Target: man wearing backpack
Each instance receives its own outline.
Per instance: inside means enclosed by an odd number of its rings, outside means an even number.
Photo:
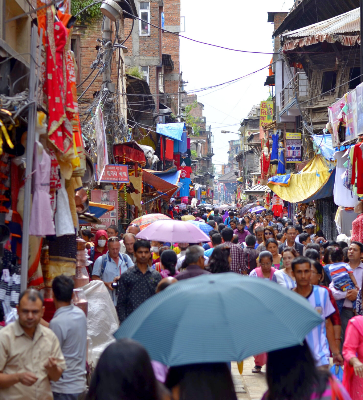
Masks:
[[[115,279],[115,278],[119,278],[122,274],[126,272],[128,268],[134,266],[134,264],[130,257],[126,254],[120,254],[120,243],[117,237],[111,237],[108,241],[108,249],[107,253],[98,258],[95,263],[92,274],[92,280],[102,280],[107,288],[113,301],[115,306],[117,305],[117,291],[111,286]]]

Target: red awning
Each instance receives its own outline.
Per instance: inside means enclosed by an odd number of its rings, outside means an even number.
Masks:
[[[143,182],[151,186],[154,190],[158,192],[158,195],[163,195],[161,196],[163,199],[167,199],[171,198],[174,193],[178,190],[178,186],[170,183],[161,178],[160,178],[152,173],[145,170],[144,169],[142,174],[143,180]]]

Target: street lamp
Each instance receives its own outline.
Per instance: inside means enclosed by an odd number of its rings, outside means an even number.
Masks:
[[[114,22],[115,22],[120,19],[121,19],[123,13],[122,9],[116,1],[112,0],[103,0],[103,2],[100,8],[101,11],[103,15],[107,17]]]

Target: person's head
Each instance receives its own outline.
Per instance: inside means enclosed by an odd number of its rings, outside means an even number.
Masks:
[[[302,345],[298,345],[269,352],[267,357],[266,378],[268,386],[269,398],[274,399],[286,399],[295,400],[308,399],[312,398],[312,395],[315,391],[317,394],[316,398],[321,398],[322,393],[325,391],[327,382],[329,377],[328,373],[318,371],[315,365],[315,360],[305,339]]]
[[[211,239],[213,235],[217,233],[218,233],[218,231],[213,229],[209,231],[208,234]]]
[[[332,251],[331,252],[330,257],[333,263],[335,263],[342,262],[344,257],[342,249],[339,247],[334,247]]]
[[[310,259],[314,261],[318,261],[320,260],[320,256],[319,252],[314,249],[307,249],[305,252],[305,256]]]
[[[166,250],[162,252],[160,260],[162,265],[165,269],[169,271],[171,276],[174,276],[176,272],[175,268],[177,263],[177,257],[176,253],[172,250]]]
[[[208,218],[209,221],[214,221],[214,216],[212,215],[211,214]]]
[[[217,216],[219,215],[219,209],[214,209],[214,215]]]
[[[28,289],[20,294],[19,299],[19,303],[17,307],[19,322],[23,329],[27,332],[34,332],[36,328],[44,314],[44,301],[43,297],[40,292],[34,289]]]
[[[272,222],[273,218],[273,214],[269,213],[266,214],[266,219],[268,222]]]
[[[165,384],[172,392],[174,400],[194,399],[213,400],[221,399],[226,400],[237,400],[231,373],[226,363],[204,363],[202,364],[192,364],[179,366],[170,368],[168,374]]]
[[[215,273],[221,273],[230,271],[230,264],[231,260],[230,255],[230,247],[227,245],[222,244],[215,247],[209,259],[209,268],[210,272]]]
[[[184,210],[183,209],[181,213],[184,217],[184,215],[188,215],[188,211],[185,209]]]
[[[249,216],[247,215],[245,215],[244,218],[243,218],[246,224],[249,224],[251,220]]]
[[[96,233],[94,242],[95,246],[103,249],[107,248],[108,233],[104,230],[98,230]]]
[[[349,259],[348,255],[349,247],[345,247],[343,250],[343,256],[344,256],[343,260],[345,263],[349,263]]]
[[[237,234],[233,234],[233,237],[231,242],[234,244],[238,244],[239,243],[238,240],[238,235]]]
[[[229,211],[228,214],[231,219],[234,218],[234,212],[233,211]]]
[[[265,226],[267,227],[264,227],[264,240],[265,246],[267,240],[272,238],[276,240],[275,235],[273,228],[269,226]]]
[[[74,282],[72,278],[68,276],[63,275],[59,275],[54,278],[52,283],[52,287],[53,297],[56,309],[59,308],[56,306],[60,303],[65,303],[70,304],[73,296]]]
[[[218,225],[218,231],[220,232],[226,227],[225,224],[221,223],[219,224]]]
[[[238,220],[233,219],[230,221],[230,225],[231,229],[236,230],[234,229],[238,229],[238,224],[240,224],[236,221]]]
[[[150,242],[146,240],[137,240],[134,244],[134,254],[136,259],[136,263],[145,264],[146,264],[150,261],[151,253],[150,248],[151,250]]]
[[[312,260],[311,267],[311,276],[310,281],[312,285],[320,285],[324,278],[324,271],[322,266],[318,260]]]
[[[256,228],[255,231],[257,241],[260,245],[264,240],[264,227],[260,226]]]
[[[307,243],[306,250],[313,249],[317,251],[319,254],[320,252],[320,245],[317,243],[312,243],[312,242],[308,244]]]
[[[81,229],[81,233],[82,239],[83,239],[87,242],[88,242],[95,236],[90,230],[86,229],[82,230]]]
[[[108,240],[108,251],[109,255],[112,259],[116,259],[119,257],[120,249],[121,246],[118,237],[110,237]]]
[[[164,243],[159,241],[151,241],[151,252],[159,254],[157,253],[159,253],[159,249],[163,246]]]
[[[230,228],[224,228],[221,233],[221,235],[224,243],[225,242],[231,242],[233,237],[233,230]]]
[[[338,245],[342,250],[348,247],[348,243],[347,243],[344,241],[338,241],[338,243],[337,241]]]
[[[301,233],[300,235],[299,233],[298,239],[299,237],[299,242],[305,246],[310,243],[311,243],[310,235],[309,235],[306,233]]]
[[[352,241],[349,247],[348,254],[349,262],[356,263],[360,262],[362,256],[363,250],[363,244],[357,241]]]
[[[270,252],[273,256],[275,256],[279,253],[278,244],[277,240],[273,238],[269,239],[265,242],[266,250]]]
[[[222,236],[218,233],[217,233],[212,236],[212,243],[213,247],[215,247],[221,244],[222,242]]]
[[[288,225],[285,229],[286,234],[286,238],[288,245],[292,246],[294,244],[296,236],[297,236],[297,232],[294,226],[292,225]]]
[[[158,400],[157,388],[157,384],[150,358],[146,350],[137,342],[130,339],[120,339],[108,346],[101,355],[92,377],[86,400],[106,400],[131,399],[136,400],[143,399]]]
[[[331,254],[334,249],[334,247],[333,246],[329,246],[325,248],[323,259],[323,263],[326,265],[331,264],[332,262],[331,258]]]
[[[184,266],[186,267],[190,265],[197,265],[201,268],[204,269],[204,250],[201,246],[197,245],[193,245],[188,248],[186,252],[185,258],[183,264],[183,268]]]
[[[264,273],[266,273],[270,272],[272,266],[273,260],[273,255],[268,251],[262,251],[259,255],[259,265]]]
[[[189,247],[189,243],[178,243],[178,246],[181,251],[187,251],[185,250]]]
[[[130,224],[127,229],[126,232],[127,233],[131,233],[135,235],[136,235],[140,232],[140,228],[139,225],[135,224]]]
[[[134,234],[130,233],[126,233],[123,237],[123,241],[126,249],[126,252],[129,254],[133,254],[134,252],[134,243],[136,242],[136,238]]]
[[[293,260],[291,265],[292,267],[292,271],[295,277],[297,286],[299,287],[308,286],[310,285],[311,271],[311,262],[309,258],[301,256],[299,256]]]
[[[238,230],[238,231],[242,232],[244,231],[246,226],[246,222],[245,219],[241,219],[241,220],[239,223],[238,221],[236,226]]]
[[[168,287],[169,286],[173,284],[178,282],[174,277],[168,276],[168,277],[161,279],[161,280],[158,284],[156,289],[156,293],[158,293],[162,291]]]
[[[210,225],[213,229],[217,230],[215,229],[216,227],[216,222],[215,224],[214,220],[210,220],[207,222],[209,226]]]
[[[294,226],[297,232],[297,234],[301,234],[303,231],[303,229],[301,225],[299,224],[298,224],[294,225]]]
[[[282,252],[282,257],[283,267],[287,269],[291,268],[292,261],[297,257],[297,253],[294,247],[285,247]]]
[[[109,237],[117,237],[119,232],[118,229],[119,228],[115,225],[110,225],[107,229],[108,238]]]
[[[245,242],[247,246],[247,247],[251,247],[254,248],[256,243],[256,237],[253,235],[247,235],[246,240],[245,238]]]
[[[276,236],[276,240],[281,241],[283,236],[283,234],[281,233],[277,233]]]
[[[305,229],[308,235],[311,236],[313,233],[314,235],[315,226],[311,224],[309,224],[305,226]]]
[[[271,226],[273,227],[272,228],[275,234],[276,237],[278,233],[279,235],[279,230],[277,225],[275,224]]]
[[[265,218],[263,218],[262,221],[264,227],[267,227],[268,225],[268,220]]]

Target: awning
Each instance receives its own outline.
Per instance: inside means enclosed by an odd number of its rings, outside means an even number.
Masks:
[[[179,181],[181,171],[176,171],[165,173],[165,171],[159,171],[145,170],[148,172],[160,178],[173,185],[177,185]]]
[[[309,198],[303,201],[303,203],[308,203],[311,201],[333,196],[333,192],[334,186],[335,181],[336,169],[334,169],[328,181],[316,194]]]
[[[291,174],[288,185],[287,186],[283,186],[276,184],[269,179],[268,184],[269,188],[281,198],[292,203],[302,202],[307,199],[315,195],[328,181],[332,174],[334,169],[330,169],[327,161],[321,156],[317,155],[306,165],[300,173],[296,174]],[[285,177],[283,175],[278,177]]]
[[[147,170],[143,170],[143,182],[147,184],[153,188],[159,195],[163,195],[161,197],[165,199],[169,199],[179,188],[176,184],[173,184],[157,176],[153,173],[152,173]]]
[[[156,128],[156,132],[164,136],[166,136],[172,139],[180,141],[182,140],[182,136],[185,125],[184,123],[171,123],[167,124],[157,124]]]

